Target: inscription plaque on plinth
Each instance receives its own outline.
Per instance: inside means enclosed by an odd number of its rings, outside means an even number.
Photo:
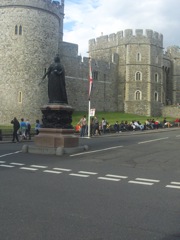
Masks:
[[[35,142],[36,146],[45,147],[57,148],[60,147],[67,148],[78,147],[79,143],[79,137],[74,134],[74,130],[72,129],[65,129],[47,128],[42,128],[41,130],[40,128],[40,133],[35,138]]]

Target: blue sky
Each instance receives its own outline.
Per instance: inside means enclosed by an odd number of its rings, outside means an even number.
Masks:
[[[180,33],[179,29],[180,21],[180,14],[179,12],[180,0],[65,0],[64,34],[63,40],[67,42],[75,43],[79,45],[79,55],[88,56],[87,52],[88,50],[88,40],[101,36],[101,34],[106,35],[127,29],[151,29],[164,35],[164,47],[175,45],[180,46]]]

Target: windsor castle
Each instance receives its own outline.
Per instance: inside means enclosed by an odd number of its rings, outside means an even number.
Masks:
[[[63,42],[64,0],[59,1],[43,0],[0,0],[0,7],[0,77],[0,124],[5,124],[10,123],[11,119],[16,116],[19,119],[23,117],[28,119],[33,123],[37,119],[41,119],[41,107],[48,103],[47,88],[47,78],[43,83],[39,84],[48,67],[52,62],[56,54],[59,53],[61,61],[65,68],[66,76],[66,86],[68,98],[68,103],[77,111],[87,111],[88,107],[88,90],[89,58],[83,58],[78,55],[78,44]],[[99,111],[116,111],[149,116],[160,116],[164,107],[168,105],[175,105],[180,102],[180,53],[179,48],[175,46],[169,47],[164,52],[163,43],[163,35],[151,30],[146,30],[136,29],[135,31],[128,29],[119,32],[89,40],[89,55],[92,60],[92,67],[94,84],[91,99],[91,107]]]

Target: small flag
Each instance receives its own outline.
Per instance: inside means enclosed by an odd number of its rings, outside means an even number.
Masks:
[[[91,62],[91,58],[89,58],[89,93],[88,96],[90,101],[90,98],[93,85],[93,81],[92,72]]]

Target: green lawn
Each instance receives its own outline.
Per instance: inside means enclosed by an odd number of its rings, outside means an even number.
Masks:
[[[121,121],[126,121],[130,122],[134,120],[140,121],[143,124],[146,120],[147,119],[153,119],[153,117],[156,121],[157,118],[161,123],[163,121],[164,117],[154,117],[141,116],[133,114],[130,114],[118,112],[96,112],[96,115],[100,122],[103,116],[104,117],[110,125],[114,125],[114,124],[117,120],[120,124]],[[88,113],[86,112],[74,112],[72,118],[73,120],[72,125],[75,126],[79,121],[83,115],[86,115],[87,119],[88,117]],[[167,121],[170,121],[172,122],[176,119],[168,117],[167,116]]]
[[[153,117],[156,121],[157,117],[155,117],[139,116],[134,114],[130,114],[118,112],[96,112],[96,115],[100,122],[102,119],[102,117],[104,117],[110,125],[114,125],[114,124],[117,120],[119,123],[126,120],[129,122],[133,121],[131,120],[136,120],[141,122],[142,124],[144,123],[146,119],[153,119]],[[88,118],[88,112],[79,112],[77,111],[73,113],[72,118],[72,125],[75,126],[76,126],[79,121],[82,117],[82,116],[86,115],[86,118]],[[12,129],[13,126],[11,125],[0,125],[0,129]],[[175,119],[170,117],[166,117],[167,121],[169,121],[173,122]],[[158,117],[158,120],[162,122],[163,121],[163,117]],[[32,128],[34,128],[34,124],[32,124]]]

